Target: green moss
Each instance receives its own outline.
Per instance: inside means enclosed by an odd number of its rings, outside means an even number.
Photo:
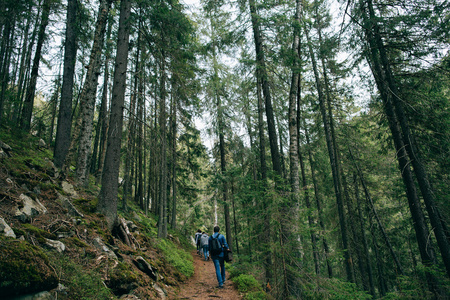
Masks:
[[[132,271],[132,269],[127,265],[123,263],[119,263],[117,267],[113,269],[110,275],[110,279],[108,285],[111,290],[117,295],[128,293],[133,289],[138,286],[138,275]]]
[[[78,199],[73,199],[73,204],[80,208],[84,213],[95,213],[97,209],[98,198],[88,199],[80,198]]]
[[[84,269],[72,261],[66,256],[57,254],[52,260],[52,264],[57,272],[60,276],[61,282],[68,290],[68,294],[66,299],[97,299],[95,300],[111,299],[112,295],[109,289],[105,287],[100,274],[93,271]]]
[[[163,253],[168,262],[172,265],[182,274],[188,277],[192,276],[194,272],[193,258],[192,258],[191,254],[179,248],[172,242],[168,240],[160,240],[157,246]]]
[[[52,239],[57,239],[56,235],[46,231],[42,229],[40,229],[30,224],[26,223],[27,224],[22,224],[22,229],[26,232],[30,234],[32,234],[37,238],[43,240],[43,238]]]
[[[49,266],[49,259],[42,249],[34,246],[25,241],[10,240],[4,239],[0,239],[0,247],[3,251],[0,251],[0,294],[6,296],[17,295],[27,293],[31,293],[44,290],[49,290],[56,287],[58,283],[57,277],[53,270]]]
[[[267,294],[265,292],[261,291],[256,291],[258,292],[251,292],[244,295],[244,299],[247,300],[263,300],[267,299]]]
[[[238,288],[239,291],[245,293],[253,292],[257,292],[261,291],[261,288],[259,283],[252,275],[244,274],[239,275],[239,276],[232,279],[236,284]]]

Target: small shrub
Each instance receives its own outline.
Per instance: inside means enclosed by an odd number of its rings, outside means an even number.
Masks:
[[[187,277],[193,276],[194,270],[193,259],[191,255],[182,249],[178,248],[174,243],[168,240],[163,239],[159,242],[157,246],[164,254],[168,262],[176,268],[179,272]]]
[[[257,292],[261,291],[261,289],[260,285],[256,279],[251,275],[243,274],[242,274],[237,277],[233,278],[233,282],[235,282],[237,286],[239,291],[245,293],[253,292]]]
[[[244,299],[247,300],[263,300],[267,299],[267,294],[265,292],[261,291],[256,291],[258,292],[251,292],[247,294],[244,295]]]

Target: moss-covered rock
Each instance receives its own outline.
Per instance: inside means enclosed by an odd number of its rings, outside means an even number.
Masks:
[[[46,290],[51,290],[57,286],[58,280],[54,271],[49,266],[49,260],[46,254],[39,248],[32,245],[25,241],[12,240],[8,239],[0,238],[0,295],[9,296],[31,293]]]

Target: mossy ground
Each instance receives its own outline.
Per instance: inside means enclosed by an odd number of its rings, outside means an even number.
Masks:
[[[176,232],[171,232],[174,241],[161,241],[156,238],[156,221],[151,216],[145,216],[134,203],[129,203],[126,211],[119,211],[120,216],[137,224],[139,234],[133,234],[137,243],[130,247],[108,231],[104,217],[96,213],[98,186],[90,186],[88,190],[76,188],[80,198],[72,199],[72,203],[83,213],[84,217],[71,217],[58,201],[58,193],[62,194],[61,181],[67,180],[75,185],[70,173],[68,178],[57,177],[51,164],[51,150],[36,146],[39,139],[10,130],[0,129],[0,140],[12,147],[11,157],[0,158],[0,214],[22,240],[7,238],[0,238],[0,295],[14,295],[49,290],[56,294],[54,288],[60,283],[65,287],[58,294],[57,299],[115,299],[126,293],[133,293],[141,299],[155,299],[158,293],[153,287],[154,281],[136,267],[132,262],[135,257],[141,256],[154,267],[158,274],[157,284],[164,287],[168,294],[192,273],[192,259],[183,248],[189,248],[189,242]],[[33,218],[30,223],[20,223],[14,216],[14,212],[21,202],[19,198],[20,194],[25,194],[34,199],[38,199],[47,209],[47,213]],[[92,244],[95,237],[100,237],[107,247],[114,251],[118,259],[112,259]],[[63,242],[66,246],[65,253],[59,253],[45,245],[46,238]],[[165,245],[162,249],[158,244]]]

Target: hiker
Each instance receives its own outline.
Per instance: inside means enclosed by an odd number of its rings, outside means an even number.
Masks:
[[[205,261],[209,260],[208,242],[209,238],[208,234],[205,232],[203,232],[201,236],[201,240],[200,243],[203,250],[204,258]]]
[[[201,248],[200,250],[200,240],[202,233],[202,232],[199,228],[195,234],[195,242],[197,249],[197,254],[201,255],[200,252]]]
[[[224,248],[227,252],[230,250],[225,238],[222,234],[219,233],[220,229],[220,226],[215,226],[213,235],[210,236],[208,242],[210,254],[214,264],[216,272],[217,279],[219,284],[217,288],[223,288],[225,281],[225,276],[224,253]]]

